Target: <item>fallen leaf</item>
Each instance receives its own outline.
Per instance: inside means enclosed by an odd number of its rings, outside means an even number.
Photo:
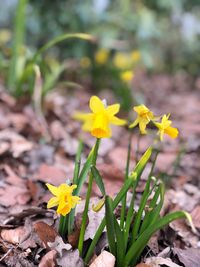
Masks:
[[[55,240],[58,235],[58,234],[54,228],[47,224],[41,221],[34,223],[34,229],[38,235],[41,241],[43,242],[44,246],[44,247],[48,247],[48,242],[52,242],[51,243],[55,241]]]
[[[200,229],[200,205],[198,205],[198,207],[197,205],[191,213],[193,223],[196,228]]]
[[[181,267],[181,266],[177,264],[172,262],[171,259],[167,258],[157,257],[150,257],[152,258],[148,258],[145,260],[145,264],[146,263],[151,267],[159,267],[163,265],[170,267]]]
[[[200,265],[200,249],[190,248],[184,250],[176,248],[174,248],[173,251],[174,254],[177,255],[178,258],[181,263],[186,267],[199,267]]]
[[[20,242],[21,236],[23,236],[25,232],[24,226],[23,228],[22,226],[14,229],[10,229],[8,230],[6,229],[1,231],[1,236],[3,240],[13,244],[18,244]]]
[[[59,266],[70,267],[84,267],[84,263],[82,259],[81,259],[79,255],[79,251],[77,250],[73,250],[75,251],[64,251],[62,255],[62,257],[58,258],[57,257],[57,262]]]
[[[94,261],[89,267],[114,267],[115,265],[115,257],[110,253],[106,251],[103,251]]]
[[[56,257],[57,253],[56,250],[52,250],[48,252],[42,257],[42,258],[38,266],[39,267],[54,267],[58,266],[56,264]]]
[[[9,150],[14,158],[16,158],[20,157],[21,154],[32,149],[33,147],[33,143],[29,141],[26,140],[23,136],[16,133],[11,129],[7,129],[0,132],[0,140],[2,143],[5,142],[10,144]]]
[[[70,244],[66,244],[64,243],[62,238],[60,236],[56,236],[55,240],[53,241],[55,242],[48,242],[48,244],[47,244],[50,248],[55,249],[58,253],[61,258],[63,254],[63,251],[70,251],[72,247]]]
[[[66,178],[66,172],[65,172],[61,169],[55,166],[51,166],[44,163],[42,165],[41,163],[37,176],[35,176],[35,180],[39,180],[45,182],[51,183],[56,186],[64,182],[65,182]]]

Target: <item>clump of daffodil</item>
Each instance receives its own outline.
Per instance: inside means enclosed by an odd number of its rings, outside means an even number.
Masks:
[[[148,109],[145,105],[137,105],[139,106],[135,106],[133,109],[138,115],[136,119],[136,120],[128,127],[133,128],[139,124],[139,126],[141,134],[146,134],[146,127],[149,122],[154,119],[154,115],[152,111]]]
[[[86,57],[82,57],[80,60],[80,64],[82,68],[89,68],[91,66],[91,62],[90,58]]]
[[[75,208],[76,205],[79,204],[81,199],[77,196],[74,196],[72,195],[73,191],[77,186],[78,185],[72,185],[70,186],[66,184],[61,184],[57,187],[54,186],[48,183],[46,185],[51,193],[55,196],[53,197],[48,201],[47,208],[51,208],[57,206],[57,213],[63,216],[65,216],[70,213],[71,209]]]
[[[120,75],[121,80],[123,80],[125,82],[129,82],[133,79],[134,75],[133,71],[129,70],[125,71],[123,71]]]
[[[106,63],[108,59],[109,55],[109,50],[105,49],[102,49],[98,50],[95,54],[95,60],[97,64],[102,65]]]
[[[121,126],[126,124],[126,121],[118,118],[118,117],[114,116],[119,112],[120,106],[119,104],[115,104],[108,106],[106,105],[105,101],[101,101],[97,96],[91,96],[89,106],[92,112],[93,113],[88,113],[84,114],[84,113],[77,112],[74,114],[74,118],[80,120],[84,122],[83,125],[82,129],[85,131],[89,131],[90,132],[92,136],[99,138],[106,138],[111,137],[112,133],[110,126],[111,124]]]
[[[179,133],[177,128],[171,127],[172,121],[170,120],[169,119],[170,114],[166,115],[165,114],[162,118],[161,122],[160,123],[158,122],[154,122],[154,123],[159,130],[158,133],[160,135],[160,139],[162,142],[164,134],[166,134],[172,138],[176,138],[178,136],[178,132]]]

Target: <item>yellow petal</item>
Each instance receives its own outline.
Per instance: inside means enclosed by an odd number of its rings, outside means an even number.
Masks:
[[[146,134],[146,127],[147,123],[146,120],[140,120],[139,125],[140,130],[142,134]]]
[[[172,138],[177,138],[178,134],[179,133],[177,128],[169,127],[165,129],[165,133],[171,137]]]
[[[51,193],[56,196],[59,195],[60,190],[59,189],[59,188],[52,185],[48,183],[46,183],[46,185]]]
[[[146,106],[142,104],[142,105],[135,106],[133,109],[135,109],[133,110],[139,114],[148,112],[149,110]]]
[[[95,114],[94,121],[92,127],[91,134],[94,136],[98,138],[108,137],[109,125],[108,119],[107,115],[101,112],[102,113],[100,113],[96,115]]]
[[[93,116],[93,114],[91,113],[86,113],[76,112],[73,114],[73,118],[79,120],[85,121],[90,120],[92,120]]]
[[[93,120],[88,120],[86,121],[85,121],[82,127],[83,130],[86,131],[91,131],[92,127],[92,124]]]
[[[72,203],[72,208],[73,208],[78,204],[80,203],[81,199],[81,198],[77,196],[73,196],[71,197]]]
[[[60,201],[57,209],[57,213],[63,215],[64,216],[68,214],[71,210],[71,205],[70,207],[69,203],[67,203],[63,200],[61,201]]]
[[[90,109],[93,111],[91,112],[97,113],[105,110],[105,108],[103,103],[97,96],[93,96],[90,98],[90,104],[89,102]]]
[[[139,124],[139,119],[138,118],[131,124],[130,124],[129,128],[135,128],[133,127],[137,126],[138,122]]]
[[[50,199],[47,204],[47,208],[51,208],[57,206],[59,202],[57,197],[54,197]]]
[[[119,104],[115,104],[108,106],[106,109],[107,113],[110,115],[114,115],[119,112],[120,106]]]
[[[126,120],[120,119],[118,117],[114,116],[112,116],[109,120],[110,123],[115,125],[122,126],[126,124],[127,124]]]

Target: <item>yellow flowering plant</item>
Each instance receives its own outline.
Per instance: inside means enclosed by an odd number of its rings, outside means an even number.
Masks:
[[[91,258],[104,229],[106,227],[109,251],[116,257],[116,267],[122,267],[135,266],[150,238],[157,231],[174,220],[181,218],[187,218],[191,226],[193,227],[190,215],[183,211],[179,211],[168,214],[162,217],[160,213],[163,205],[164,197],[164,186],[163,182],[153,176],[153,173],[159,151],[150,146],[141,157],[132,171],[130,169],[131,141],[133,132],[130,132],[130,136],[125,169],[124,182],[118,193],[114,199],[107,195],[103,179],[96,166],[97,157],[101,138],[109,138],[112,136],[111,125],[122,126],[126,124],[126,120],[120,119],[116,116],[120,108],[120,104],[107,105],[105,100],[101,100],[96,96],[92,96],[89,102],[91,113],[76,112],[73,117],[83,122],[82,129],[90,133],[92,137],[96,137],[96,142],[82,168],[80,168],[81,156],[83,145],[82,140],[80,142],[75,161],[74,175],[71,185],[62,184],[57,187],[47,184],[48,188],[53,195],[46,206],[49,208],[57,206],[57,212],[60,216],[60,223],[59,232],[65,238],[73,229],[73,225],[75,214],[75,207],[81,200],[79,196],[83,185],[89,175],[88,189],[87,189],[81,227],[78,242],[78,250],[86,265],[87,265]],[[138,125],[142,134],[148,134],[146,128],[150,122],[158,129],[158,133],[162,142],[163,135],[166,134],[173,138],[178,137],[178,130],[170,125],[173,123],[169,120],[169,115],[164,115],[160,122],[160,117],[155,117],[153,112],[144,105],[134,107],[137,117],[134,122],[130,125],[130,129]],[[90,244],[86,246],[84,242],[90,199],[91,197],[92,187],[94,180],[102,193],[102,198],[96,206],[92,206],[93,211],[98,212],[105,204],[105,215],[96,232],[93,239]],[[147,163],[152,164],[143,193],[137,211],[135,208],[136,194],[141,175],[146,167]],[[116,207],[121,208],[120,220],[117,220],[115,213]],[[127,201],[127,192],[130,191],[131,197],[129,204]]]

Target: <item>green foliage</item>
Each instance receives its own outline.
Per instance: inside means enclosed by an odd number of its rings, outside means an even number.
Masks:
[[[106,224],[109,247],[110,252],[116,257],[116,266],[120,267],[121,266],[135,266],[149,240],[154,233],[174,220],[184,218],[191,220],[189,214],[183,211],[178,211],[161,217],[160,212],[163,205],[164,193],[164,188],[163,184],[151,176],[152,170],[151,170],[140,202],[138,211],[134,210],[135,192],[140,176],[139,174],[133,186],[132,198],[128,208],[128,212],[125,217],[125,223],[121,226],[114,213],[113,202],[109,196],[106,197]],[[143,157],[146,162],[150,155],[148,150]],[[138,167],[142,170],[144,169],[144,165],[140,160]],[[134,173],[140,173],[136,166]],[[154,161],[152,165],[156,165]]]

